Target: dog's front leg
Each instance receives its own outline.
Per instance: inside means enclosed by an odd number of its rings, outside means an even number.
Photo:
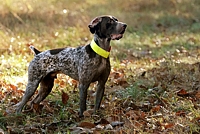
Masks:
[[[83,113],[86,109],[86,104],[87,94],[87,90],[90,84],[80,83],[79,82],[79,87],[80,101],[80,109],[79,113],[80,111],[79,116],[82,117],[83,117]]]
[[[95,106],[94,111],[95,113],[98,109],[99,110],[101,103],[104,93],[105,87],[105,82],[99,81],[97,87],[96,95]]]
[[[95,113],[98,109],[99,110],[103,96],[104,95],[105,85],[109,76],[110,72],[110,64],[111,63],[107,64],[107,66],[104,72],[99,78],[97,86],[96,94],[96,98],[95,103],[94,111]]]

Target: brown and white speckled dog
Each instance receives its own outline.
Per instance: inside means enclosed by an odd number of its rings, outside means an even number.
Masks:
[[[35,53],[35,57],[30,63],[28,70],[28,82],[25,93],[22,99],[19,103],[15,105],[16,111],[18,113],[20,113],[27,102],[33,95],[37,88],[40,83],[40,89],[38,93],[32,102],[37,104],[44,100],[51,91],[54,84],[54,79],[56,78],[56,74],[63,73],[78,81],[79,81],[80,103],[80,111],[79,115],[83,117],[83,113],[86,109],[87,90],[91,82],[99,81],[98,82],[96,94],[96,101],[94,111],[99,109],[104,92],[106,82],[110,73],[110,64],[109,57],[107,58],[103,57],[96,53],[90,43],[88,45],[76,48],[68,48],[49,50],[42,52],[36,50],[36,49],[32,48]],[[110,41],[122,38],[124,33],[127,26],[125,23],[119,22],[115,17],[111,16],[101,16],[93,19],[88,26],[92,34],[94,34],[94,41],[98,46],[107,51],[111,50],[110,49]]]

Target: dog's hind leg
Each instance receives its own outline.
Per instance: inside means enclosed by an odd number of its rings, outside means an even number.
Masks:
[[[28,84],[27,84],[25,93],[21,101],[14,106],[15,108],[16,106],[16,113],[20,113],[22,110],[24,106],[33,95],[37,88],[39,84],[40,80],[39,78],[38,80],[30,81],[28,81]]]
[[[33,102],[34,104],[38,104],[46,98],[51,91],[54,85],[54,79],[56,78],[56,74],[50,73],[44,77],[41,81],[40,84],[40,88],[38,93],[35,98],[31,101],[31,105]]]

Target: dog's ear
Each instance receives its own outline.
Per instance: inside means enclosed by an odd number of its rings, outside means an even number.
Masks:
[[[90,31],[93,35],[95,32],[95,27],[102,21],[102,17],[97,17],[93,19],[88,26],[90,29]]]

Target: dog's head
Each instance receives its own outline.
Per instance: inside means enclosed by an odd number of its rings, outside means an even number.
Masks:
[[[108,38],[114,40],[118,40],[123,37],[123,35],[127,26],[125,23],[121,22],[118,21],[115,17],[111,16],[99,16],[101,17],[97,17],[92,20],[88,26],[89,27],[92,34],[96,34],[101,38]]]

